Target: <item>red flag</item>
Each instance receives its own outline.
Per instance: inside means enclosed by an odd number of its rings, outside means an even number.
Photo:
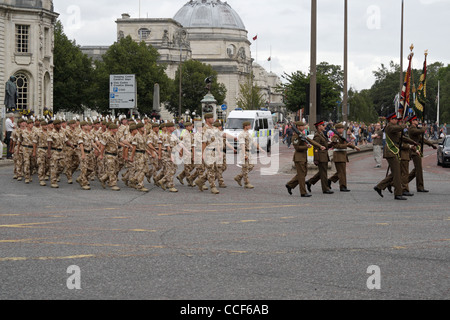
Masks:
[[[256,41],[258,37],[257,34],[253,39],[253,41]]]

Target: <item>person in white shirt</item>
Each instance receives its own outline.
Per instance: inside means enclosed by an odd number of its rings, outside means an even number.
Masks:
[[[12,114],[7,114],[7,118],[5,124],[5,128],[6,132],[5,136],[5,140],[7,148],[7,159],[12,159],[12,155],[10,151],[10,144],[12,132],[16,129],[16,126],[14,124],[14,115]]]

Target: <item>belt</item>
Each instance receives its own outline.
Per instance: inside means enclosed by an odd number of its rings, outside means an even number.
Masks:
[[[55,148],[51,148],[51,150],[61,152],[63,151],[63,149]]]
[[[348,150],[346,149],[334,149],[334,152],[345,152]]]
[[[29,148],[29,149],[33,149],[33,146],[22,145],[22,147]]]
[[[46,150],[48,150],[48,147],[39,147],[39,149]]]
[[[88,150],[84,149],[84,152],[89,154],[94,150]]]
[[[114,156],[118,156],[118,154],[114,153],[105,152],[106,155]]]
[[[135,152],[141,154],[145,154],[145,151],[140,150],[136,150]]]

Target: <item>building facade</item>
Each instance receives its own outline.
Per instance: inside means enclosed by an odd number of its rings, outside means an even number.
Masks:
[[[5,84],[11,76],[15,76],[18,93],[17,110],[32,110],[36,115],[42,115],[44,108],[53,109],[53,70],[54,26],[59,15],[54,12],[53,1],[49,0],[0,0],[0,99],[3,104],[5,92]]]
[[[144,41],[157,49],[161,56],[159,62],[167,65],[167,75],[173,79],[181,61],[192,59],[211,65],[218,74],[218,82],[224,84],[227,90],[227,95],[224,103],[228,106],[228,113],[236,108],[240,92],[240,85],[248,81],[249,77],[253,74],[255,83],[259,87],[267,102],[264,107],[282,104],[282,95],[274,89],[281,83],[279,77],[273,73],[269,73],[260,66],[254,63],[251,50],[251,43],[248,39],[248,33],[243,22],[237,13],[228,3],[217,0],[191,0],[178,11],[172,19],[132,19],[129,14],[123,14],[121,18],[116,21],[118,39],[129,36],[136,41]]]

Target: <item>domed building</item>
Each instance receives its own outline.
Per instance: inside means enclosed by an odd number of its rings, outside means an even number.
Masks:
[[[15,76],[18,93],[17,109],[33,111],[35,115],[42,115],[44,108],[53,109],[53,67],[54,26],[59,15],[54,12],[53,1],[49,0],[2,0],[0,4],[0,100],[3,105],[5,93],[5,83],[11,76]]]
[[[252,73],[253,60],[251,50],[251,43],[248,39],[248,33],[242,20],[237,13],[228,3],[217,0],[190,0],[171,18],[165,19],[131,18],[129,14],[123,14],[121,19],[116,20],[118,39],[129,35],[136,41],[144,41],[157,49],[161,56],[159,62],[168,65],[167,72],[169,77],[174,78],[181,60],[193,59],[212,66],[218,73],[218,82],[223,83],[227,89],[227,95],[225,103],[228,107],[228,112],[236,108],[240,90],[240,84],[246,82]],[[258,71],[254,78],[267,98],[267,102],[281,101],[281,96],[268,86],[279,84],[279,77],[274,81],[267,82],[268,77],[261,79],[257,78],[259,74],[266,74],[260,71],[262,67],[258,66]],[[226,117],[226,113],[218,116]]]

